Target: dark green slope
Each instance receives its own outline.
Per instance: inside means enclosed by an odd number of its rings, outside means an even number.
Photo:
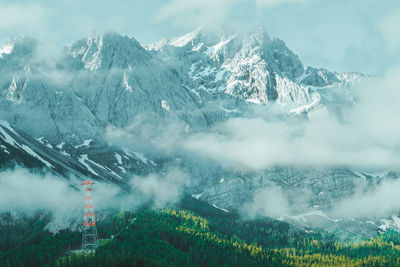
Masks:
[[[79,248],[81,233],[77,232],[64,231],[54,235],[46,231],[44,227],[50,217],[42,216],[26,221],[25,225],[13,225],[11,218],[7,227],[0,228],[0,266],[169,266],[340,266],[400,266],[400,235],[396,232],[388,232],[373,239],[354,243],[341,241],[332,234],[322,233],[308,234],[295,229],[283,222],[266,219],[248,221],[240,219],[237,215],[220,211],[202,202],[186,198],[177,208],[161,210],[145,209],[134,213],[126,212],[114,213],[98,224],[99,235],[103,242],[95,254],[78,254],[68,252],[68,248]]]

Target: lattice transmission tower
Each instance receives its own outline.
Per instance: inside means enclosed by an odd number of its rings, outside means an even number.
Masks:
[[[98,238],[95,218],[92,197],[92,185],[95,183],[92,181],[83,181],[81,186],[84,186],[85,192],[84,216],[83,225],[82,246],[82,250],[95,250],[98,246]]]

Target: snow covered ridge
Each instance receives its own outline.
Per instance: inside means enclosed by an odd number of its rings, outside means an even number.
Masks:
[[[201,30],[202,29],[196,29],[196,30],[187,34],[183,36],[177,37],[173,39],[169,42],[170,45],[178,47],[182,47],[186,45],[194,39],[198,34]]]
[[[26,153],[37,159],[43,163],[49,168],[54,168],[54,166],[35,152],[28,146],[16,140],[13,136],[14,135],[18,137],[19,137],[18,133],[10,126],[8,122],[0,120],[0,136],[5,142],[14,147],[22,150]],[[10,153],[4,146],[4,150],[7,154],[11,154]],[[7,132],[9,131],[10,133]]]
[[[133,152],[129,151],[126,153],[122,150],[116,147],[99,147],[93,139],[86,140],[81,144],[76,146],[64,143],[58,144],[52,144],[44,137],[36,138],[32,138],[25,133],[12,127],[8,122],[0,120],[0,164],[14,164],[28,167],[33,166],[46,169],[50,172],[66,178],[66,181],[72,184],[69,178],[72,176],[79,179],[86,179],[89,177],[117,184],[124,184],[126,179],[131,175],[131,169],[133,165],[136,171],[140,171],[146,173],[154,169],[157,165],[153,160],[138,152]],[[124,185],[120,188],[125,189]],[[97,149],[93,147],[97,145]]]
[[[204,91],[215,95],[223,93],[240,98],[252,103],[260,103],[277,102],[283,105],[291,105],[293,109],[299,110],[298,107],[307,106],[319,107],[314,100],[321,99],[320,92],[316,92],[319,88],[345,86],[363,76],[357,73],[337,73],[326,70],[303,66],[298,56],[289,49],[282,40],[272,39],[261,29],[257,28],[249,31],[235,33],[231,28],[227,31],[221,30],[212,32],[201,29],[197,29],[189,34],[169,40],[165,38],[153,44],[144,47],[155,52],[165,61],[172,62],[189,78],[188,86],[197,93]],[[308,109],[302,109],[305,113]]]
[[[10,124],[0,122],[0,153],[6,157],[17,150],[37,159],[50,169],[64,168],[65,172],[109,181],[121,184],[133,176],[142,176],[162,170],[162,162],[138,149],[133,151],[111,148],[104,138],[108,126],[126,130],[133,136],[160,135],[168,131],[171,124],[175,126],[174,130],[188,135],[210,131],[214,126],[236,117],[245,116],[250,107],[274,103],[284,106],[290,115],[309,116],[328,109],[331,103],[338,105],[352,92],[347,88],[362,75],[355,73],[340,73],[304,66],[297,55],[278,39],[272,39],[260,29],[236,32],[235,30],[210,32],[200,29],[172,40],[164,39],[152,45],[143,45],[132,38],[114,33],[97,33],[77,41],[65,50],[55,63],[47,65],[36,61],[31,52],[35,43],[23,38],[19,44],[3,48],[0,60],[0,113]],[[302,187],[313,185],[316,193],[315,203],[328,205],[332,197],[341,197],[359,176],[338,171],[321,176],[320,172],[294,170],[286,174],[287,169],[277,169],[262,177],[250,177],[246,180],[217,177],[215,185],[211,181],[217,176],[205,166],[201,166],[196,191],[192,187],[194,197],[210,202],[216,208],[228,211],[243,203],[243,197],[251,197],[251,190],[268,186],[272,181],[290,186],[297,180]],[[21,142],[17,135],[12,133],[13,128],[32,137],[36,137],[39,144],[32,146]],[[315,215],[311,214],[296,218],[301,221]],[[329,178],[339,176],[342,183],[337,183]]]
[[[3,55],[7,55],[11,53],[12,52],[14,47],[13,46],[13,45],[9,43],[10,44],[7,44],[3,46],[0,47],[0,58],[4,57],[3,56]]]
[[[198,29],[181,37],[165,39],[151,45],[143,45],[133,38],[115,33],[98,32],[75,42],[62,52],[62,56],[54,58],[56,64],[46,64],[37,60],[37,55],[33,55],[33,51],[38,42],[28,38],[18,38],[0,49],[5,60],[0,60],[1,89],[0,110],[9,115],[5,120],[12,121],[14,126],[37,137],[42,136],[58,144],[65,141],[60,136],[81,142],[102,134],[106,125],[125,127],[137,121],[142,114],[153,114],[152,125],[158,131],[173,121],[181,122],[183,131],[190,128],[192,132],[206,131],[214,124],[243,114],[248,105],[276,103],[287,106],[293,113],[308,115],[326,107],[327,100],[335,97],[332,93],[334,87],[345,87],[361,76],[355,73],[339,73],[304,66],[297,55],[278,39],[272,39],[260,28],[236,31],[235,27],[213,31]],[[29,117],[30,112],[38,115]]]

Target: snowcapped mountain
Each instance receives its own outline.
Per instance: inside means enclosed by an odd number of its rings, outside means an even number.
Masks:
[[[355,185],[361,180],[359,175],[349,170],[335,169],[317,171],[308,169],[281,167],[271,168],[260,174],[227,178],[228,173],[219,166],[204,165],[196,159],[189,159],[182,162],[181,155],[162,154],[156,156],[109,144],[105,137],[106,130],[112,128],[123,130],[141,142],[157,146],[151,141],[171,130],[182,138],[193,133],[213,131],[213,127],[232,118],[241,116],[254,106],[262,106],[274,103],[289,107],[291,117],[299,115],[307,117],[322,110],[334,111],[340,103],[353,103],[353,98],[347,89],[363,75],[356,73],[338,73],[311,67],[305,67],[297,55],[287,47],[282,40],[272,38],[261,29],[232,27],[213,29],[198,29],[186,35],[148,45],[141,44],[135,39],[112,32],[97,32],[66,47],[59,55],[49,54],[43,44],[31,38],[14,38],[0,48],[0,119],[0,154],[4,167],[12,160],[29,167],[43,167],[68,178],[73,176],[83,180],[87,175],[94,179],[117,183],[123,188],[134,175],[146,175],[153,172],[163,172],[169,163],[176,162],[191,174],[193,181],[186,186],[188,192],[221,208],[232,209],[250,198],[254,192],[271,185],[278,185],[292,191],[311,190],[314,195],[309,204],[328,207],[335,201],[353,193]],[[382,177],[371,177],[374,182]]]
[[[184,132],[190,129],[195,132],[207,130],[212,125],[238,115],[248,108],[249,103],[264,103],[272,102],[292,106],[297,113],[310,111],[331,97],[333,90],[322,90],[330,86],[346,86],[361,75],[353,73],[337,74],[323,69],[305,68],[299,58],[280,40],[271,38],[263,31],[259,29],[234,34],[230,28],[216,31],[197,30],[184,36],[150,45],[143,46],[134,39],[114,33],[98,32],[74,43],[63,51],[60,56],[48,55],[42,44],[30,38],[15,38],[1,48],[0,71],[2,78],[0,82],[1,93],[0,106],[3,118],[22,130],[28,131],[34,136],[43,136],[52,141],[70,140],[76,142],[102,135],[106,126],[126,127],[141,120],[141,125],[156,131],[175,123]],[[143,113],[153,117],[151,123],[143,119]],[[131,127],[132,132],[140,132],[139,127]]]
[[[146,114],[153,117],[150,123],[142,119],[142,125],[155,131],[173,123],[180,124],[182,132],[186,130],[200,131],[208,128],[212,123],[224,120],[231,116],[227,111],[232,106],[247,106],[239,100],[223,94],[218,97],[221,103],[216,103],[214,95],[206,94],[200,96],[183,82],[186,77],[177,72],[153,53],[146,50],[134,39],[114,33],[97,33],[92,36],[78,41],[64,51],[59,58],[50,58],[42,53],[42,47],[38,42],[25,38],[12,40],[3,50],[9,51],[0,58],[0,70],[2,75],[1,86],[2,95],[0,108],[4,113],[3,118],[19,128],[30,132],[35,136],[44,136],[52,141],[69,140],[76,142],[101,135],[107,125],[126,127],[139,120]],[[131,131],[140,131],[137,126]]]
[[[338,87],[348,85],[361,76],[357,73],[335,73],[327,70],[310,67],[305,68],[297,55],[288,48],[282,40],[276,39],[271,39],[267,33],[261,29],[233,29],[228,27],[210,31],[199,29],[184,36],[168,40],[164,39],[158,42],[144,47],[159,55],[162,59],[175,67],[177,71],[187,76],[188,87],[200,94],[206,92],[216,95],[227,94],[249,102],[260,103],[274,102],[285,105],[289,104],[295,108],[304,107],[303,111],[307,111],[329,93],[321,89],[334,86]]]

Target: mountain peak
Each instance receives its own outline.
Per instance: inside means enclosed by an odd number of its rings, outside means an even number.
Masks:
[[[145,50],[138,41],[131,37],[125,36],[113,31],[106,31],[98,30],[87,37],[76,42],[68,49],[70,54],[75,58],[77,58],[83,63],[85,68],[93,71],[105,68],[108,69],[112,67],[124,68],[128,68],[129,65],[132,65],[130,61],[143,61],[145,57]]]
[[[189,33],[182,36],[177,37],[170,40],[169,45],[171,45],[177,47],[181,47],[185,46],[190,42],[194,40],[200,33],[201,35],[202,28],[198,28],[193,31]]]
[[[210,47],[234,38],[243,43],[250,44],[248,43],[269,44],[272,40],[268,33],[261,26],[250,26],[237,22],[229,23],[218,26],[214,26],[200,27],[184,35],[175,37],[171,39],[163,38],[156,42],[143,46],[148,50],[163,50],[166,46],[170,46],[180,48],[187,47],[191,48],[193,47],[200,48],[202,45]]]

